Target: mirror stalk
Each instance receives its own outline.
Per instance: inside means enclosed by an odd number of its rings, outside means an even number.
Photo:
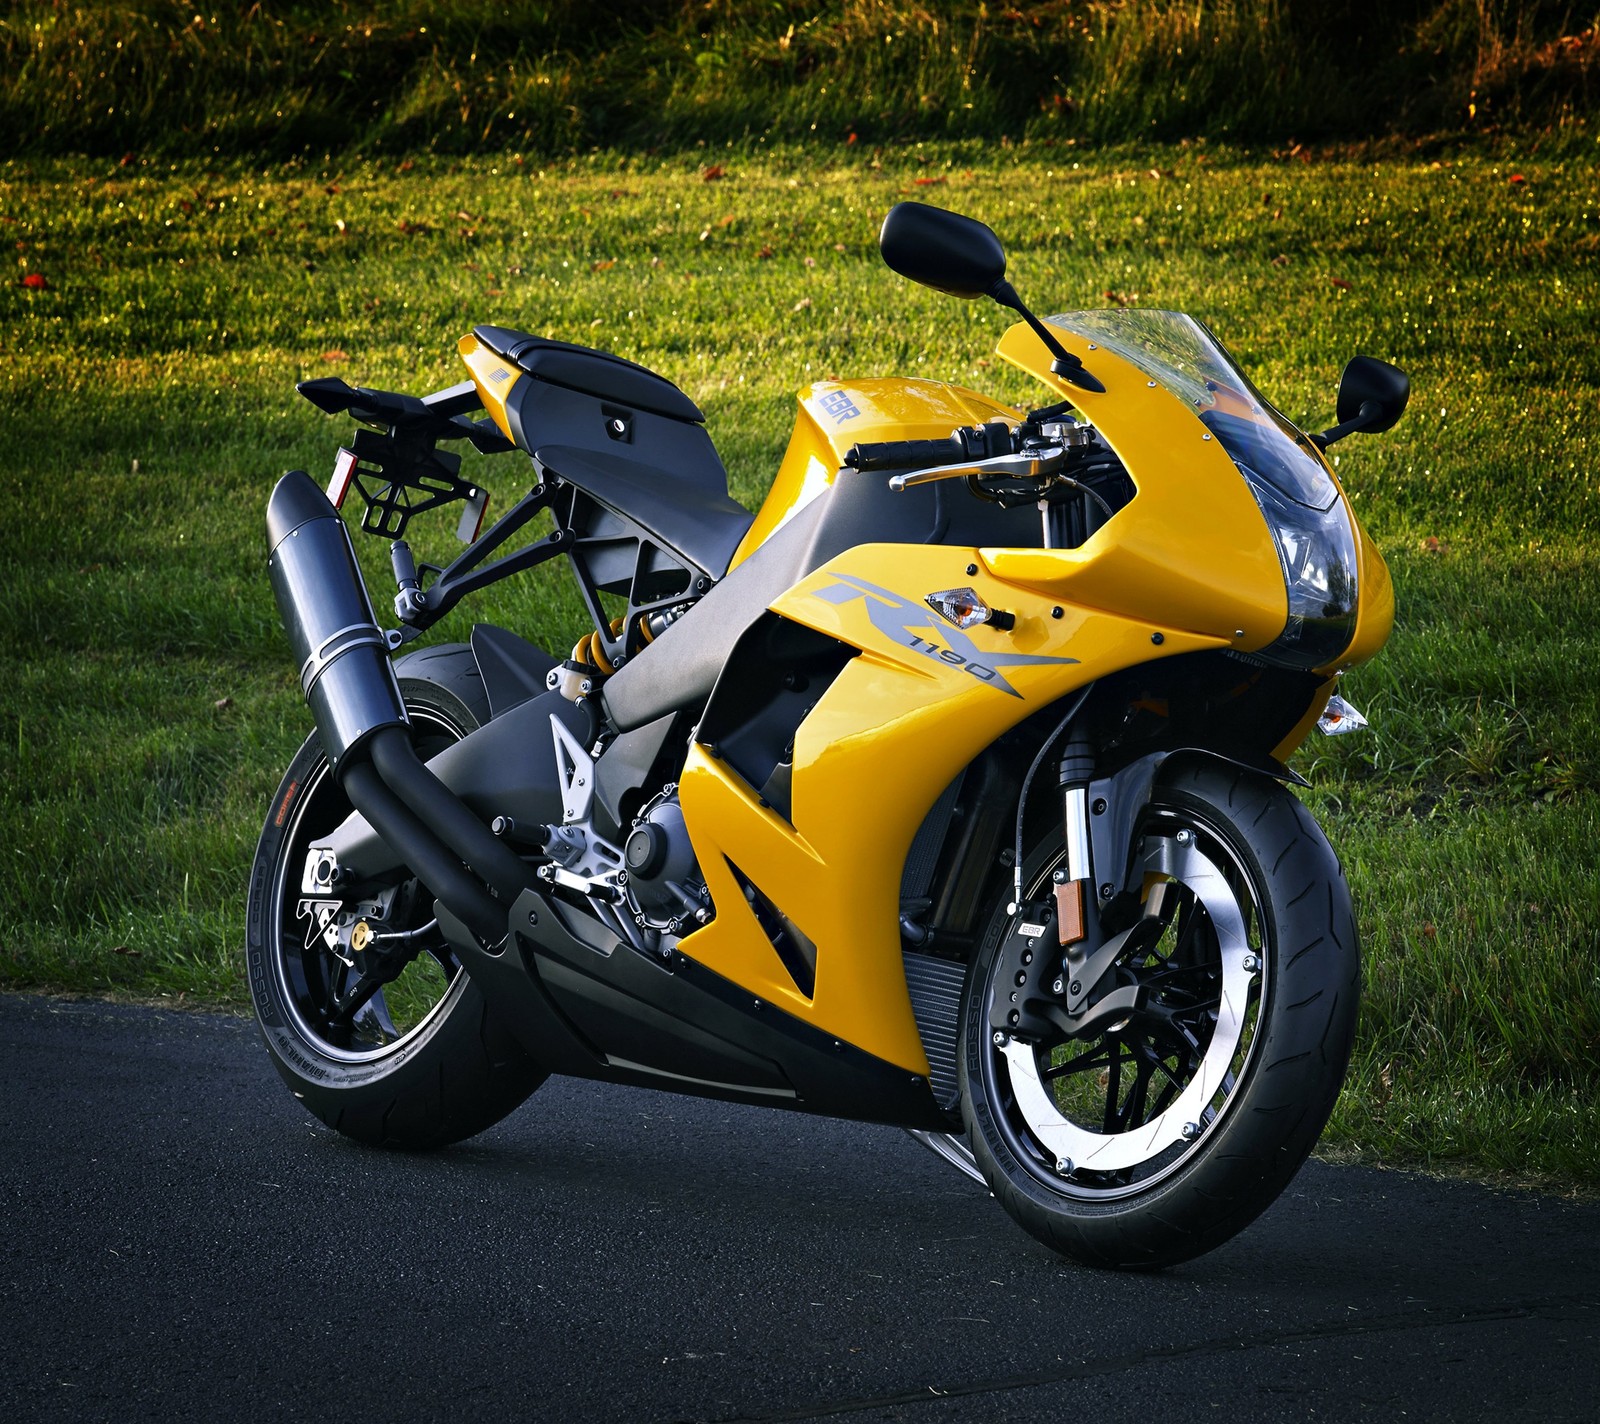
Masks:
[[[1044,323],[1027,308],[1011,283],[1002,276],[988,290],[987,294],[1000,305],[1019,314],[1041,340],[1053,358],[1051,372],[1070,384],[1095,393],[1104,393],[1105,386],[1085,368],[1081,359],[1067,351]]]

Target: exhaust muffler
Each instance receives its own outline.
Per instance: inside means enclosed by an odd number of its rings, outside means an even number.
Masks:
[[[490,945],[504,941],[509,904],[534,883],[527,865],[418,760],[410,741],[410,725],[383,635],[377,625],[345,524],[322,490],[302,471],[291,471],[280,480],[268,503],[269,569],[280,616],[299,666],[302,689],[313,714],[324,751],[352,804],[442,903]]]
[[[348,529],[321,489],[303,471],[290,471],[276,485],[267,508],[270,577],[279,612],[299,667],[302,690],[311,708],[324,750],[336,772],[351,750],[380,727],[410,727],[389,656],[358,569]]]

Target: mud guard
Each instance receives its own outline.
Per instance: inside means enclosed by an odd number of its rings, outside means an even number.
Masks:
[[[1209,747],[1191,746],[1164,749],[1141,756],[1109,776],[1091,781],[1089,791],[1091,852],[1100,902],[1108,901],[1123,886],[1128,871],[1132,831],[1170,760],[1208,759],[1258,773],[1291,785],[1308,786],[1307,779],[1270,755],[1224,752]],[[1109,866],[1117,867],[1114,875],[1106,873]]]

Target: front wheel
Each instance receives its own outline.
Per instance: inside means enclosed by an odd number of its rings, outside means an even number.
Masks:
[[[1353,1040],[1359,993],[1358,943],[1350,899],[1337,859],[1308,811],[1275,781],[1209,760],[1184,764],[1158,787],[1135,836],[1133,891],[1107,933],[1132,927],[1126,950],[1102,983],[1138,1006],[1087,1034],[1055,1030],[1023,1040],[993,1027],[993,1006],[1012,989],[1004,947],[1018,919],[997,906],[975,964],[964,1012],[959,1070],[962,1106],[977,1163],[1003,1206],[1024,1228],[1060,1253],[1094,1265],[1151,1269],[1193,1258],[1239,1232],[1274,1200],[1314,1146],[1340,1091]],[[1025,867],[1029,902],[1042,899],[1063,856],[1057,840],[1038,847]]]

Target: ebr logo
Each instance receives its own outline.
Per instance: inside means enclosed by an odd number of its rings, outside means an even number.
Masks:
[[[819,399],[819,407],[834,420],[836,424],[841,424],[862,414],[847,391],[837,390],[822,395]]]

